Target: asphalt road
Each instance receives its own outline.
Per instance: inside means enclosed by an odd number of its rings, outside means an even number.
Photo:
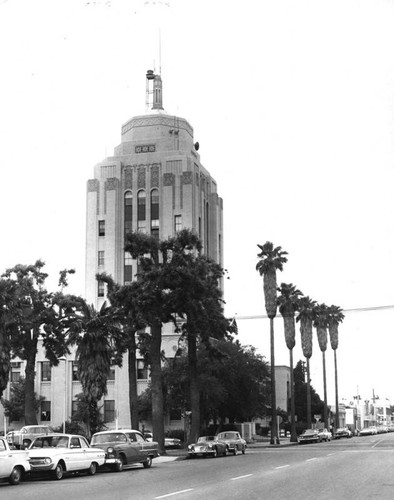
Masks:
[[[328,499],[335,500],[394,499],[394,433],[385,434],[332,441],[327,443],[274,447],[249,447],[245,455],[174,461],[159,459],[153,463],[152,468],[132,467],[120,473],[100,472],[94,477],[82,475],[66,478],[60,481],[38,478],[26,481],[16,487],[0,484],[0,500],[91,500],[156,500],[167,499],[182,500],[211,499],[220,500],[237,498],[251,500],[257,499],[284,500]]]

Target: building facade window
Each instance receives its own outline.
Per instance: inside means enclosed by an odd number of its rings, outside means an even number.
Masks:
[[[175,215],[174,220],[174,227],[175,233],[181,231],[182,227],[182,216],[180,215]]]
[[[108,376],[107,381],[115,381],[115,368],[111,368]]]
[[[41,381],[51,381],[51,366],[49,361],[46,361],[41,363]]]
[[[130,285],[132,281],[133,277],[132,272],[132,257],[130,253],[129,252],[125,252],[124,257],[124,284],[126,285]]]
[[[10,381],[12,382],[18,382],[21,376],[21,362],[11,362],[11,372]]]
[[[73,417],[77,414],[78,408],[78,401],[74,400],[73,402],[72,400],[71,416]]]
[[[144,190],[139,190],[137,196],[137,222],[139,223],[144,222],[144,226],[145,228],[146,214],[146,194]]]
[[[105,295],[105,283],[102,281],[98,281],[98,297],[104,297]]]
[[[151,203],[150,207],[151,211],[151,220],[159,220],[159,193],[158,189],[153,189],[151,192]]]
[[[132,193],[129,191],[127,191],[124,196],[124,229],[125,235],[132,232],[132,224],[133,210],[133,206],[132,208],[133,202]]]
[[[98,251],[98,265],[99,267],[103,267],[104,265],[104,251]]]
[[[105,220],[99,220],[98,223],[98,232],[99,236],[105,236]]]
[[[145,364],[145,361],[143,360],[137,360],[137,379],[140,380],[147,380],[148,378],[148,369]]]
[[[115,401],[113,400],[107,400],[105,401],[104,402],[104,421],[105,423],[109,422],[113,422],[115,419]]]
[[[78,366],[78,365],[77,361],[73,361],[72,364],[72,381],[79,381]]]
[[[40,420],[43,421],[50,421],[51,419],[51,402],[49,401],[42,401],[41,403]]]

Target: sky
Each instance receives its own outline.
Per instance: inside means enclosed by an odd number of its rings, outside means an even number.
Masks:
[[[145,75],[148,68],[162,74],[165,112],[186,118],[193,127],[202,162],[217,182],[224,205],[224,265],[230,278],[225,282],[225,315],[237,318],[240,343],[253,346],[269,360],[269,326],[264,307],[263,281],[255,269],[259,244],[270,241],[288,251],[288,261],[277,277],[278,282],[292,283],[319,303],[334,304],[345,310],[345,319],[339,330],[338,367],[340,401],[358,395],[371,400],[373,393],[394,403],[391,369],[394,350],[394,300],[391,286],[394,275],[394,66],[394,0],[161,0],[0,0],[0,165],[1,185],[0,210],[3,234],[0,250],[0,272],[19,263],[30,264],[41,258],[49,275],[48,288],[55,289],[59,269],[76,268],[68,290],[84,296],[86,181],[93,177],[93,166],[111,155],[121,139],[121,125],[136,115],[145,114]],[[312,385],[323,398],[322,356],[315,337],[311,367]],[[288,364],[289,354],[285,344],[281,316],[275,319],[276,364]],[[326,354],[328,403],[334,403],[333,351],[329,347]],[[303,359],[298,325],[294,360]]]

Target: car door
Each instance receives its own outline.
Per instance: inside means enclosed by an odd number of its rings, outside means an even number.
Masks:
[[[97,458],[98,451],[97,449],[90,447],[88,442],[87,441],[84,437],[80,436],[79,439],[81,445],[82,457],[81,469],[88,469],[92,462],[97,461],[96,456]]]
[[[8,477],[11,473],[14,461],[13,460],[12,455],[12,451],[8,449],[3,439],[0,439],[0,478]]]
[[[142,447],[143,437],[139,433],[135,432],[128,432],[127,437],[129,441],[127,448],[127,459],[128,463],[139,462],[144,459],[144,456]]]
[[[89,466],[84,467],[85,459],[86,461],[84,454],[82,446],[80,440],[78,436],[71,436],[69,443],[69,447],[67,457],[68,455],[68,460],[66,464],[68,470],[80,470]]]

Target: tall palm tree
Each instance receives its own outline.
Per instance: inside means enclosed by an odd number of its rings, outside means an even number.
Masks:
[[[297,442],[297,438],[295,416],[294,382],[293,363],[293,349],[295,345],[295,313],[299,307],[298,305],[302,292],[297,289],[293,284],[282,283],[278,290],[281,294],[278,298],[279,311],[283,317],[284,323],[285,341],[290,353],[290,391],[291,433],[290,442]]]
[[[314,311],[317,303],[308,296],[301,298],[299,302],[299,312],[295,321],[300,322],[301,343],[303,352],[306,359],[307,371],[307,427],[311,429],[311,399],[310,376],[310,359],[312,355],[313,345],[312,339],[313,335],[313,327]]]
[[[323,371],[324,399],[324,423],[326,428],[329,428],[328,422],[327,401],[327,392],[326,369],[326,365],[325,354],[327,347],[327,339],[328,317],[328,307],[323,303],[317,306],[315,310],[315,316],[313,324],[315,328],[316,328],[319,346],[322,353]]]
[[[339,426],[339,412],[338,389],[337,357],[336,353],[338,346],[338,329],[339,323],[343,321],[344,317],[343,311],[339,306],[331,305],[328,309],[328,327],[330,339],[330,343],[334,353],[335,382],[335,403],[336,407],[335,420],[335,427],[338,428]]]
[[[276,315],[277,307],[277,292],[276,269],[283,271],[283,265],[287,260],[287,253],[279,246],[275,248],[272,242],[267,241],[264,245],[257,245],[261,251],[257,256],[260,259],[256,266],[256,270],[263,276],[263,281],[266,311],[270,322],[270,352],[271,374],[271,410],[272,422],[270,443],[273,444],[279,443],[277,423],[276,393],[275,380],[275,361],[274,338],[274,319]]]
[[[75,317],[70,322],[68,344],[77,346],[76,356],[79,376],[82,385],[83,393],[92,409],[92,415],[96,415],[98,403],[107,392],[107,381],[109,377],[113,359],[122,347],[120,342],[122,337],[120,326],[110,307],[104,302],[100,310],[96,311],[93,305],[88,305],[84,299],[78,298]],[[98,423],[91,421],[89,425],[88,434],[93,433],[97,430],[93,427]]]

